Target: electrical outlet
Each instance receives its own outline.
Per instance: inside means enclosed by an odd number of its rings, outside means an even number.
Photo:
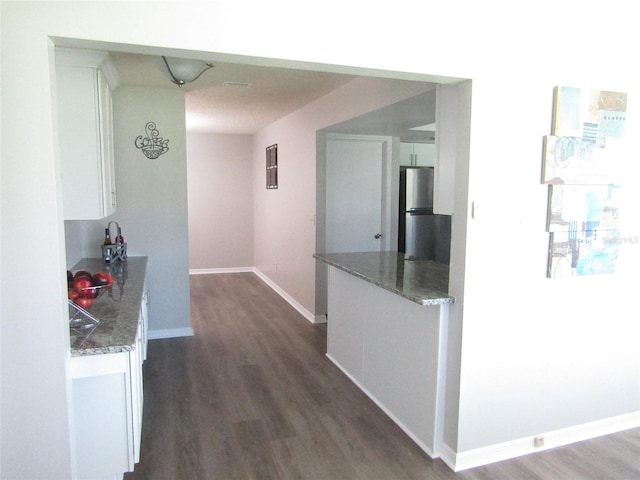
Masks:
[[[544,444],[545,440],[543,436],[538,436],[534,437],[534,447],[538,448],[544,446]]]

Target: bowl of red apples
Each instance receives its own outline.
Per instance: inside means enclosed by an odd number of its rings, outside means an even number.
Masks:
[[[85,270],[80,270],[74,273],[67,271],[68,291],[68,298],[81,308],[88,310],[92,305],[95,300],[107,290],[111,288],[114,282],[113,278],[109,273],[103,272],[99,272],[91,273]]]

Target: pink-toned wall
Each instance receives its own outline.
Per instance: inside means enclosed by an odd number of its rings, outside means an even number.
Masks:
[[[316,262],[313,256],[316,250],[316,235],[324,235],[324,231],[316,231],[317,194],[317,182],[323,183],[322,162],[317,163],[317,132],[332,125],[419,94],[432,87],[425,83],[371,77],[356,79],[332,92],[268,126],[255,135],[253,158],[254,162],[254,258],[256,268],[297,301],[313,317],[316,312]],[[264,182],[264,169],[265,147],[278,143],[278,190],[266,190]]]
[[[252,137],[248,135],[231,135],[194,132],[187,132],[187,168],[189,220],[189,267],[191,271],[208,271],[214,269],[253,267],[253,194]]]

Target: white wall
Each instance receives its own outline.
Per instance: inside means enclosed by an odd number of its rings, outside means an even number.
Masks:
[[[1,250],[0,349],[1,386],[0,419],[1,478],[72,478],[72,459],[68,405],[70,382],[66,373],[69,341],[66,299],[63,295],[65,263],[59,162],[55,153],[52,106],[53,48],[42,35],[24,35],[23,21],[8,14],[2,2],[1,22],[2,127],[0,185]],[[26,285],[33,285],[35,271],[48,285],[32,295],[25,295]],[[6,75],[7,70],[23,71],[26,75],[11,78]],[[24,62],[23,52],[36,52],[29,62]],[[7,48],[7,38],[17,41],[14,48]],[[34,142],[33,132],[39,132]]]
[[[463,296],[452,313],[461,338],[457,352],[461,368],[459,389],[448,397],[458,399],[447,404],[459,421],[446,427],[456,435],[448,446],[460,455],[500,442],[527,438],[543,430],[551,430],[640,411],[638,349],[631,345],[638,336],[635,279],[630,275],[558,281],[545,280],[546,238],[544,231],[545,195],[539,184],[542,136],[549,133],[552,86],[589,84],[630,93],[630,100],[639,96],[640,74],[632,60],[639,33],[627,4],[614,0],[605,7],[616,14],[615,36],[599,23],[601,4],[591,1],[574,4],[519,4],[512,9],[503,2],[440,2],[417,6],[399,1],[390,9],[367,9],[365,22],[358,5],[340,3],[340,15],[330,2],[314,12],[313,19],[297,17],[277,2],[211,3],[158,2],[152,5],[134,2],[1,2],[2,161],[0,173],[2,273],[1,308],[2,478],[70,478],[72,444],[69,435],[67,360],[68,336],[65,323],[64,239],[52,93],[52,52],[47,40],[50,36],[143,46],[136,51],[150,53],[169,48],[237,55],[276,66],[298,61],[341,72],[357,66],[385,76],[432,81],[442,75],[473,79],[468,201],[480,201],[487,216],[469,221],[466,195],[457,196],[453,211],[467,243],[455,242],[451,262],[466,259]],[[265,145],[282,144],[281,189],[268,193],[256,179],[255,237],[275,246],[256,248],[256,264],[273,273],[277,283],[313,312],[314,233],[309,217],[315,210],[315,133],[296,136],[287,127],[296,118],[314,132],[330,114],[348,119],[350,104],[337,101],[271,125],[257,136],[253,153],[256,171],[262,171]],[[51,282],[37,294],[37,301],[24,301],[25,286],[32,284],[34,271]],[[414,18],[432,18],[426,56],[424,30],[407,27],[406,5]],[[634,103],[629,109],[629,138],[637,138],[640,128],[632,121],[640,108]],[[287,246],[296,260],[284,261],[285,271],[273,272],[273,260],[283,256]],[[638,271],[637,261],[627,261],[629,271]],[[282,26],[265,33],[265,24]]]
[[[545,278],[548,236],[545,232],[547,188],[540,184],[542,136],[550,132],[553,86],[558,83],[581,85],[581,78],[557,78],[551,74],[528,78],[506,77],[503,82],[473,80],[472,118],[484,120],[472,123],[468,200],[478,206],[476,219],[468,217],[464,284],[456,281],[458,291],[464,292],[464,300],[457,310],[461,344],[458,352],[461,364],[457,440],[452,446],[458,452],[471,453],[489,445],[521,440],[531,447],[534,434],[547,434],[547,445],[554,443],[553,432],[571,427],[582,426],[605,419],[626,416],[628,426],[640,424],[640,350],[638,346],[640,326],[633,300],[636,271],[640,265],[637,245],[624,245],[617,274],[559,280]],[[637,191],[640,179],[637,164],[631,163],[624,188],[629,192]],[[618,79],[599,80],[608,88],[635,93],[636,87],[625,82],[631,78],[623,74],[624,84]],[[496,99],[518,98],[516,109],[507,113],[496,106]],[[638,97],[630,93],[628,112],[640,112]],[[508,128],[503,120],[505,116],[517,116],[517,127]],[[632,213],[640,201],[624,213],[635,219],[635,236],[638,230],[637,214]],[[626,132],[632,136],[638,124],[630,118]],[[456,205],[456,212],[464,213],[460,205]],[[590,70],[583,73],[588,79]]]
[[[196,270],[253,267],[253,182],[252,137],[248,135],[230,135],[196,132],[187,132],[187,158],[189,213],[189,269]]]

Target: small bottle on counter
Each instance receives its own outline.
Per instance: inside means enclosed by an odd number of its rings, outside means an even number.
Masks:
[[[111,245],[112,243],[112,241],[110,237],[110,233],[109,228],[106,228],[105,230],[105,234],[104,245]]]
[[[121,227],[118,226],[117,231],[116,244],[124,244],[124,238],[122,234]]]

